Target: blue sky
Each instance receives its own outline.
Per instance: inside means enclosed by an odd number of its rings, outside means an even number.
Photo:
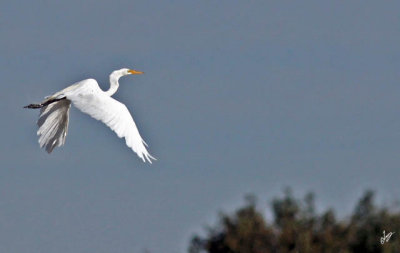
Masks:
[[[377,190],[380,203],[392,203],[400,194],[398,183],[400,172],[400,119],[399,115],[400,19],[398,1],[303,1],[299,2],[269,1],[71,1],[57,3],[50,1],[4,1],[0,3],[0,71],[2,82],[1,102],[0,203],[0,252],[142,252],[145,248],[152,252],[185,252],[191,235],[214,221],[218,210],[232,211],[242,203],[242,197],[249,192],[256,193],[260,200],[260,208],[267,209],[267,202],[280,193],[285,186],[291,186],[298,197],[309,191],[316,191],[319,210],[332,206],[341,214],[348,213],[366,188]],[[34,102],[77,81],[90,77],[95,78],[103,89],[108,89],[108,74],[122,66],[145,71],[145,75],[120,79],[120,89],[114,97],[128,105],[151,152],[159,160],[152,165],[144,164],[107,127],[75,109],[71,110],[70,126],[66,144],[49,155],[38,147],[36,133],[37,111],[23,110],[22,106]]]

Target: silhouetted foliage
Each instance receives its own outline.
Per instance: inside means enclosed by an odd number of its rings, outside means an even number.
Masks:
[[[338,220],[333,209],[329,209],[321,214],[317,214],[315,210],[315,198],[313,193],[307,194],[303,200],[295,198],[289,188],[281,198],[275,198],[272,202],[273,222],[266,221],[262,213],[257,207],[256,198],[252,195],[246,196],[246,204],[231,215],[224,213],[220,215],[219,222],[215,227],[208,228],[208,235],[204,238],[197,235],[192,238],[189,249],[190,253],[277,253],[312,253],[316,252],[339,253],[361,252],[366,253],[389,253],[400,252],[400,235],[395,234],[400,230],[400,212],[391,211],[386,207],[377,207],[374,202],[374,192],[366,191],[357,204],[353,213],[344,219]],[[387,234],[395,232],[389,240],[381,244],[381,239],[384,230]]]

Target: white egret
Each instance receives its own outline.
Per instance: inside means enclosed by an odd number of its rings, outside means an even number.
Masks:
[[[124,137],[127,145],[145,162],[147,161],[151,163],[151,159],[157,160],[150,155],[146,148],[147,144],[142,138],[130,113],[125,105],[111,97],[117,90],[119,86],[118,81],[120,77],[131,74],[144,74],[140,71],[124,68],[110,73],[110,87],[108,91],[104,91],[100,89],[96,80],[92,79],[87,79],[76,83],[52,95],[44,98],[46,99],[38,104],[31,104],[23,108],[41,109],[40,114],[37,124],[39,128],[37,132],[39,136],[39,143],[41,148],[44,147],[48,153],[51,153],[55,147],[64,145],[68,129],[69,117],[69,111],[71,103],[81,111],[88,114],[92,117],[103,122],[115,132],[120,138]]]

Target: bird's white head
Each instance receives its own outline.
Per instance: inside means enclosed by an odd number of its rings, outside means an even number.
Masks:
[[[133,74],[131,75],[143,74],[144,72],[139,71],[126,68],[121,68],[123,69],[113,71],[110,75],[110,89],[107,91],[106,92],[107,95],[112,96],[117,90],[119,86],[118,79],[123,76]]]
[[[124,68],[117,70],[113,71],[110,75],[110,79],[118,80],[119,78],[123,76],[132,74],[133,75],[143,74],[144,72],[139,71],[131,69],[125,68]]]

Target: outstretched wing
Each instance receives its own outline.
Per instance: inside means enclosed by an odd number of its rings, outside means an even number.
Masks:
[[[130,113],[125,105],[101,92],[97,93],[81,93],[68,97],[79,110],[90,115],[94,118],[103,122],[109,127],[121,138],[125,138],[126,144],[129,147],[145,162],[146,160],[151,163],[152,163],[151,159],[156,159],[150,155],[145,146],[147,145],[140,135],[136,125]]]
[[[41,108],[40,113],[39,119],[37,123],[39,127],[37,133],[39,136],[39,143],[41,148],[44,147],[48,153],[51,153],[56,146],[60,146],[64,145],[68,129],[69,117],[69,111],[71,102],[66,99],[62,99],[62,100],[55,102]]]

